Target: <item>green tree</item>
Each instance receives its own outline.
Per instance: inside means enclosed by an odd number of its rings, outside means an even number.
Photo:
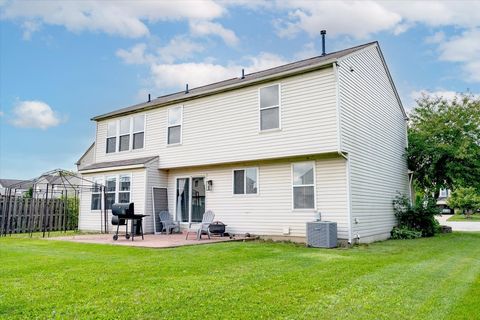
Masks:
[[[410,170],[414,171],[417,186],[423,190],[434,192],[436,196],[441,188],[470,187],[480,190],[480,99],[466,93],[452,100],[424,95],[423,97],[417,100],[417,105],[413,110],[410,116],[410,122],[408,130],[409,146],[406,153]]]
[[[472,213],[480,208],[480,196],[472,186],[468,188],[458,188],[453,191],[450,198],[448,200],[448,205],[452,208],[457,208],[461,210],[465,214],[467,218],[471,216]]]

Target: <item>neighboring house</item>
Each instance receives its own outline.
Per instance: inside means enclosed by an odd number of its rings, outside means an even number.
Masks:
[[[452,192],[448,189],[441,189],[439,193],[439,196],[437,200],[437,207],[441,210],[442,214],[452,214],[454,213],[452,209],[449,207],[447,203],[451,193]]]
[[[22,195],[26,192],[33,186],[32,182],[27,180],[9,179],[0,179],[0,195],[8,195],[7,190],[9,187],[11,190],[11,195],[15,194],[18,195]]]
[[[149,215],[144,222],[145,231],[153,233],[152,188],[166,188],[169,212],[183,226],[200,220],[205,209],[213,210],[216,219],[225,223],[229,232],[271,236],[305,237],[306,222],[314,220],[316,211],[320,211],[322,219],[338,222],[338,238],[350,241],[369,242],[388,238],[395,223],[392,202],[397,192],[409,194],[407,165],[403,156],[406,146],[406,115],[377,41],[344,50],[170,95],[94,117],[96,124],[96,139],[94,147],[94,163],[79,170],[83,177],[106,186],[107,213],[113,202],[135,202],[136,212]],[[102,193],[94,187],[91,191],[81,193],[80,230],[101,230]]]
[[[34,180],[35,191],[36,197],[44,197],[48,190],[48,198],[59,198],[63,196],[74,197],[79,195],[81,191],[82,179],[74,175],[69,175],[61,176],[57,174],[44,174]]]
[[[95,147],[95,142],[93,142],[90,146],[75,164],[76,164],[77,168],[77,170],[80,170],[85,167],[95,162],[95,150],[94,145]]]

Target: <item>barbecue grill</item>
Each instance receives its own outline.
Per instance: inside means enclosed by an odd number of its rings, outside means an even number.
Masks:
[[[148,215],[136,214],[134,212],[134,203],[116,203],[112,205],[112,225],[117,225],[116,232],[113,236],[113,240],[118,240],[119,227],[125,225],[125,238],[128,239],[131,237],[133,242],[136,231],[139,231],[144,240],[142,221],[143,217]],[[129,219],[131,222],[131,234],[128,233],[128,224]]]
[[[213,221],[209,226],[209,231],[211,234],[218,235],[222,237],[224,236],[226,227],[227,225],[220,221]]]

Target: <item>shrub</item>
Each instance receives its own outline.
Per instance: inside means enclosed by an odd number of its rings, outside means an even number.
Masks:
[[[422,197],[417,197],[414,204],[411,204],[408,198],[404,195],[398,195],[393,202],[394,212],[400,229],[406,229],[421,232],[422,237],[429,237],[438,232],[439,225],[435,218],[440,212],[436,205],[436,201],[433,197],[420,198]]]
[[[404,227],[394,227],[391,232],[391,238],[394,239],[414,239],[422,237],[422,233],[423,232],[414,230]]]
[[[476,210],[480,209],[480,195],[478,195],[476,191],[472,186],[468,188],[458,188],[454,190],[451,194],[451,196],[448,200],[448,204],[450,207],[459,209],[465,214],[467,218]]]

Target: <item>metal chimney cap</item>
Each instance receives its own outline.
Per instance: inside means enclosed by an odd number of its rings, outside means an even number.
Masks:
[[[326,30],[321,30],[320,33],[321,35],[325,35],[326,34]]]

